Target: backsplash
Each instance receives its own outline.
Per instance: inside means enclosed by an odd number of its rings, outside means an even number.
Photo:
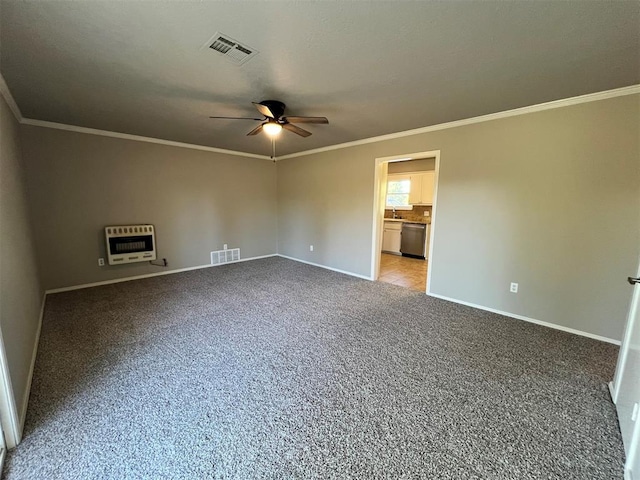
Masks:
[[[412,221],[419,222],[430,223],[431,219],[432,211],[432,206],[415,205],[412,210],[396,210],[396,218],[400,218],[405,219]],[[390,209],[385,209],[384,218],[393,218],[393,211]],[[429,216],[424,216],[425,211],[429,211]]]

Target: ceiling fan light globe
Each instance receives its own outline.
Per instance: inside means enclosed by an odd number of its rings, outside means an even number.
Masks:
[[[263,129],[267,134],[268,135],[273,137],[278,135],[281,131],[282,127],[279,123],[269,122],[263,125]]]

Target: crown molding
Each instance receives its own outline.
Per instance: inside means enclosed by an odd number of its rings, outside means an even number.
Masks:
[[[384,135],[338,144],[305,151],[284,155],[277,158],[278,161],[288,159],[345,148],[373,143],[447,129],[532,113],[602,100],[617,97],[631,95],[640,93],[640,84],[631,86],[552,101],[525,107],[445,123]]]
[[[94,135],[158,144],[182,148],[192,149],[223,154],[239,156],[264,160],[273,160],[268,156],[248,153],[194,144],[173,141],[156,138],[90,128],[53,122],[38,120],[27,118],[23,118],[21,123],[27,125],[61,130]]]
[[[277,157],[278,161],[335,150],[389,140],[495,120],[569,106],[635,94],[640,94],[640,84],[620,88],[552,101],[505,111],[404,131],[303,151]],[[122,139],[152,143],[170,146],[259,159],[273,161],[270,156],[237,151],[155,138],[52,122],[27,118],[23,117],[2,75],[0,73],[0,93],[4,97],[17,120],[22,124]]]
[[[0,72],[0,93],[4,98],[15,117],[18,122],[22,124],[23,117],[21,112],[11,93],[7,84],[4,78]]]
[[[217,153],[273,161],[270,156],[242,152],[206,146],[173,141],[149,137],[96,129],[46,121],[27,118],[23,116],[17,104],[14,99],[4,78],[0,72],[0,93],[5,99],[17,120],[21,124],[61,130],[123,139],[164,145],[182,148],[186,148]]]

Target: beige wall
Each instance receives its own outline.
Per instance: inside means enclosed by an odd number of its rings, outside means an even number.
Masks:
[[[22,135],[36,238],[36,245],[44,288],[51,289],[158,272],[165,270],[145,263],[98,267],[98,257],[106,257],[104,227],[108,225],[148,223],[155,225],[158,257],[167,259],[171,270],[210,264],[210,251],[222,249],[225,243],[231,248],[239,247],[243,258],[276,253],[276,166],[269,161],[121,139],[29,126],[24,126]]]
[[[34,250],[33,237],[29,218],[19,135],[19,125],[1,95],[0,98],[0,306],[0,325],[18,417],[22,418],[27,397],[28,384],[31,363],[35,345],[43,292],[40,285]]]
[[[371,245],[375,158],[421,151],[441,150],[432,268],[432,292],[446,297],[620,340],[631,291],[623,281],[634,268],[639,254],[640,164],[638,125],[640,121],[640,95],[633,95],[583,104],[278,161],[279,253],[362,275],[371,275]],[[509,294],[509,282],[519,282],[520,294]],[[340,215],[340,208],[349,209],[350,215]],[[309,252],[309,244],[314,244],[315,252]]]
[[[374,190],[374,174],[370,155],[353,156],[348,149],[295,158],[278,162],[278,253],[300,259],[361,275],[369,275],[371,244],[372,199]],[[309,245],[314,245],[314,252],[310,252]]]

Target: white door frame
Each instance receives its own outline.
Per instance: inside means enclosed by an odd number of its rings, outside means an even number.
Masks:
[[[626,458],[624,470],[624,480],[637,480],[638,476],[638,472],[632,473],[633,463],[639,463],[637,457],[640,456],[640,421],[636,421],[634,428],[631,442],[629,446],[628,451]],[[632,478],[632,474],[634,475]]]
[[[15,447],[20,441],[21,437],[21,428],[14,397],[10,377],[2,332],[0,328],[0,422],[5,438],[6,448],[11,449]]]
[[[620,349],[613,381],[609,384],[611,396],[614,403],[617,403],[619,390],[619,385],[623,375],[626,362],[628,356],[629,346],[633,329],[633,323],[637,313],[640,303],[640,288],[635,288],[634,286],[626,324]],[[640,260],[638,265],[637,277],[640,277]]]
[[[620,387],[627,364],[628,355],[634,329],[635,323],[640,315],[638,311],[640,307],[640,287],[634,286],[625,329],[622,342],[619,353],[614,379],[609,385],[611,396],[614,404],[617,404],[619,399]],[[624,478],[626,480],[637,479],[640,472],[634,472],[632,477],[631,469],[634,463],[639,463],[637,458],[640,454],[640,418],[635,422],[630,444],[625,446],[627,451]],[[640,278],[640,261],[636,276]]]
[[[380,255],[382,243],[382,231],[384,223],[384,214],[386,199],[386,191],[387,171],[388,163],[416,159],[435,158],[434,193],[431,220],[427,272],[426,293],[430,294],[431,276],[433,261],[433,251],[437,200],[440,157],[440,150],[435,150],[405,154],[401,154],[384,157],[375,158],[373,209],[372,247],[371,268],[371,280],[377,280],[380,269]]]

